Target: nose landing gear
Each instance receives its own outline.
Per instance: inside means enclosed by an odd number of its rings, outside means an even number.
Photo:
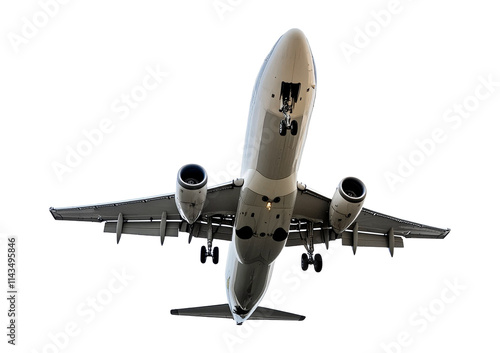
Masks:
[[[279,129],[279,134],[285,137],[287,129],[291,131],[291,134],[295,136],[298,132],[298,124],[296,120],[291,120],[290,114],[291,114],[294,106],[298,99],[300,88],[300,83],[282,82],[281,87],[281,106],[279,111],[283,113],[284,117],[280,122]]]
[[[286,131],[289,129],[291,130],[291,134],[295,136],[297,134],[298,130],[298,124],[296,120],[291,120],[290,116],[289,115],[285,115],[284,119],[280,121],[279,129],[279,133],[282,137],[286,135]]]

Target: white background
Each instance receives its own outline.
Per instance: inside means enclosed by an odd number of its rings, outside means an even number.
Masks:
[[[326,2],[312,1],[220,1],[228,10],[218,14],[213,1],[70,1],[43,18],[40,1],[2,2],[0,12],[2,32],[0,78],[0,135],[1,171],[0,234],[18,236],[19,306],[18,347],[7,346],[3,328],[0,346],[12,352],[169,351],[182,347],[183,351],[296,351],[309,349],[348,352],[497,351],[499,313],[497,208],[500,93],[500,62],[498,9],[489,1],[401,1],[383,27],[376,24],[373,14],[392,8],[389,1]],[[300,271],[301,248],[286,248],[278,259],[265,304],[308,316],[304,322],[250,322],[238,328],[231,320],[176,317],[169,314],[171,308],[225,303],[224,273],[227,244],[220,242],[221,264],[199,264],[200,239],[188,246],[186,233],[166,241],[162,248],[157,238],[124,235],[118,247],[114,235],[102,232],[102,224],[53,221],[48,206],[70,206],[154,195],[174,191],[177,169],[184,164],[196,162],[208,169],[211,185],[238,176],[248,108],[254,81],[263,60],[279,36],[294,26],[304,30],[316,60],[318,79],[316,103],[298,178],[315,190],[331,197],[340,179],[351,174],[362,179],[369,188],[365,207],[407,219],[453,230],[445,240],[410,240],[391,258],[387,249],[360,248],[354,257],[351,249],[332,242],[330,250],[317,246],[325,261],[322,273]],[[149,66],[170,74],[123,120],[111,109],[112,104],[141,85]],[[84,130],[96,129],[104,118],[112,120],[114,130],[59,179],[53,163],[64,164],[69,150],[85,142]],[[497,82],[488,98],[482,99],[460,126],[445,121],[442,114],[467,100],[473,102],[480,77]],[[387,172],[397,173],[402,160],[412,157],[419,163],[392,189],[386,179]],[[430,139],[434,129],[441,129],[447,138],[423,155],[414,140]],[[22,34],[25,19],[39,22],[36,33],[16,46],[11,39]],[[371,31],[362,48],[348,58],[340,46],[353,45],[360,31]],[[124,272],[132,278],[110,297],[108,287],[114,280],[113,271]],[[100,297],[102,311],[85,316],[78,312],[90,297]],[[61,333],[69,325],[76,328],[73,338]],[[7,323],[6,306],[0,313],[2,328]],[[418,312],[423,309],[433,314],[427,320]],[[5,237],[0,258],[5,261]],[[449,283],[456,283],[455,293],[448,289]],[[58,337],[58,348],[50,337]]]

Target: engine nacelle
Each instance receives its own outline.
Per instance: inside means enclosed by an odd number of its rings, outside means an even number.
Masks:
[[[207,191],[207,174],[203,167],[195,164],[189,164],[180,168],[177,178],[175,197],[176,206],[182,218],[192,225],[197,220],[201,213],[206,199]]]
[[[362,181],[353,177],[348,177],[341,180],[332,198],[329,210],[329,217],[330,223],[335,233],[340,234],[350,226],[361,212],[363,203],[366,195],[366,187]]]

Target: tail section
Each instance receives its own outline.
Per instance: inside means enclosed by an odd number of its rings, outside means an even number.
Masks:
[[[205,317],[218,318],[225,318],[234,319],[228,304],[220,304],[222,305],[217,305],[198,307],[170,310],[172,315]],[[251,320],[274,320],[297,321],[304,321],[305,316],[295,314],[263,307],[258,307],[248,319]]]
[[[228,304],[222,304],[220,305],[207,306],[179,309],[172,309],[171,312],[172,315],[189,316],[208,317],[215,318],[228,318],[232,319],[233,317]]]

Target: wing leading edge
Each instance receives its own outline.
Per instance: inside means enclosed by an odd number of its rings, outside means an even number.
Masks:
[[[155,236],[160,236],[163,244],[164,237],[177,237],[179,232],[189,232],[192,236],[206,238],[209,226],[203,217],[211,216],[213,230],[212,234],[214,239],[231,240],[232,228],[242,183],[240,179],[238,183],[234,181],[208,188],[207,196],[200,219],[191,226],[181,218],[176,206],[174,193],[150,197],[117,202],[65,208],[49,208],[54,219],[61,220],[96,222],[105,222],[104,232],[116,233],[118,242],[121,234],[131,234]]]

